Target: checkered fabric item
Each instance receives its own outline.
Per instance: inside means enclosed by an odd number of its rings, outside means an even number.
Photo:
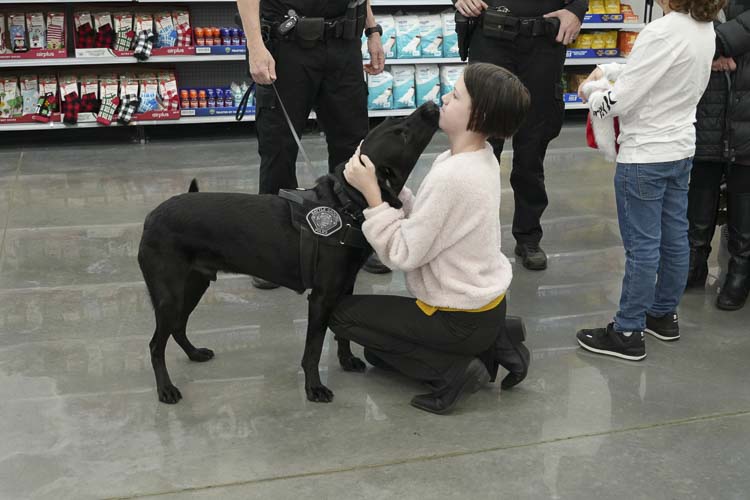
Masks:
[[[80,26],[77,30],[76,44],[76,48],[94,48],[95,38],[96,40],[96,34],[93,29],[90,23],[85,23]]]
[[[101,104],[96,120],[98,123],[109,126],[114,119],[114,116],[120,103],[119,97],[115,95],[102,97]]]
[[[110,24],[106,24],[100,27],[95,37],[94,47],[99,48],[112,48],[114,43],[114,32]]]
[[[80,112],[89,112],[96,113],[99,108],[99,101],[96,96],[94,92],[85,94],[81,97],[81,101]]]
[[[78,120],[78,116],[81,110],[81,100],[79,97],[77,92],[71,92],[65,96],[65,100],[63,102],[63,114],[64,112],[63,122],[69,124],[77,124]]]
[[[138,60],[145,61],[150,57],[152,52],[155,35],[152,30],[143,30],[138,35],[134,55]]]
[[[118,122],[122,124],[129,124],[137,110],[140,102],[136,94],[126,94],[121,100],[119,112],[118,117]]]
[[[47,93],[46,95],[40,96],[37,102],[35,113],[32,115],[32,120],[39,122],[45,123],[49,122],[56,103],[56,99],[55,95],[51,93]]]
[[[177,26],[176,29],[177,33],[176,46],[192,46],[192,28],[190,28],[188,24],[183,23]]]
[[[126,27],[118,32],[115,38],[114,48],[115,50],[126,51],[131,50],[135,37],[135,32],[131,29]]]

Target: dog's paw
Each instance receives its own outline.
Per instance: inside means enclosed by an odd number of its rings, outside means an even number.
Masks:
[[[204,362],[209,360],[214,357],[214,353],[212,350],[205,348],[198,348],[191,352],[188,356],[191,361],[198,362]]]
[[[159,401],[169,404],[176,404],[182,397],[180,391],[174,386],[171,384],[161,388],[157,388],[159,399]]]
[[[355,356],[351,356],[351,357],[339,359],[341,367],[344,371],[351,372],[356,372],[363,373],[366,369],[366,364],[361,360]]]
[[[323,385],[320,385],[306,388],[307,400],[315,402],[325,402],[327,403],[332,401],[334,397],[333,392]]]

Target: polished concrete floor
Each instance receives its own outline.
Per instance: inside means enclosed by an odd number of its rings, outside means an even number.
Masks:
[[[167,197],[185,191],[191,178],[198,177],[204,191],[257,191],[257,146],[252,138],[213,138],[133,144],[21,146],[0,151],[0,499],[82,499],[115,497],[284,499],[288,498],[405,499],[461,498],[546,499],[750,499],[750,306],[736,313],[719,312],[713,305],[720,269],[714,255],[707,291],[686,295],[680,310],[683,339],[671,345],[647,338],[648,359],[640,363],[603,359],[580,351],[573,335],[579,327],[604,325],[616,309],[623,266],[612,187],[613,167],[582,146],[583,129],[572,125],[553,144],[546,161],[550,204],[544,218],[544,246],[551,257],[548,271],[530,273],[514,263],[515,276],[509,297],[510,312],[526,318],[534,364],[526,382],[510,392],[490,385],[463,403],[452,416],[440,417],[418,411],[407,404],[422,389],[417,383],[371,368],[361,375],[341,371],[329,336],[320,366],[323,380],[337,395],[331,405],[307,402],[300,367],[306,321],[306,298],[287,290],[257,291],[244,276],[222,276],[192,316],[188,331],[195,344],[215,349],[216,358],[205,364],[190,363],[172,341],[166,356],[173,380],[185,398],[172,407],[157,401],[147,347],[155,323],[135,258],[144,215]],[[360,274],[358,293],[406,294],[402,274],[376,276]],[[511,220],[513,207],[506,153],[503,159],[503,251],[512,258]],[[324,170],[325,146],[320,136],[303,139],[315,161],[315,173],[299,165],[301,184],[308,185]],[[436,136],[408,184],[417,186],[446,140]]]

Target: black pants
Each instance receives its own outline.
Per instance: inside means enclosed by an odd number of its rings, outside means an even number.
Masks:
[[[517,242],[536,244],[542,239],[541,217],[549,202],[545,188],[543,164],[549,142],[560,134],[564,116],[564,102],[561,82],[566,53],[566,47],[544,37],[518,37],[512,42],[485,36],[480,26],[473,33],[469,54],[469,63],[478,62],[492,63],[507,69],[517,75],[528,89],[531,96],[531,108],[524,123],[513,138],[513,162],[510,180],[514,193],[515,207],[512,231]],[[499,161],[505,143],[502,139],[490,139]]]
[[[434,315],[428,316],[417,307],[415,299],[401,296],[354,295],[344,297],[334,311],[328,325],[338,338],[348,339],[363,346],[390,365],[405,375],[428,384],[435,390],[441,390],[463,374],[469,363],[493,344],[501,329],[505,328],[506,300],[490,311],[479,313],[437,311]]]
[[[275,85],[298,134],[300,134],[311,111],[315,110],[318,121],[327,138],[329,171],[352,156],[358,145],[368,132],[367,89],[363,73],[360,41],[335,39],[316,43],[313,48],[303,48],[294,41],[274,39],[267,44],[275,60],[277,78]],[[297,188],[296,163],[298,148],[272,87],[258,85],[256,91],[256,122],[261,160],[259,187],[260,194],[275,194],[282,188]]]
[[[750,193],[750,166],[738,165],[727,168],[726,162],[710,162],[695,160],[691,171],[690,190],[706,190],[719,191],[722,179],[726,174],[727,192],[741,194]]]

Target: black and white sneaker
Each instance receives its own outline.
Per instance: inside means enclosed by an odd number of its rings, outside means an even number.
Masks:
[[[678,340],[680,336],[678,320],[678,316],[675,311],[660,317],[656,317],[646,314],[646,327],[645,332],[655,337],[660,340],[669,342]]]
[[[644,335],[643,331],[633,332],[628,336],[620,332],[614,331],[614,323],[609,323],[606,328],[590,329],[584,329],[579,331],[576,336],[581,347],[591,352],[615,357],[628,360],[637,361],[643,360],[646,356]]]

